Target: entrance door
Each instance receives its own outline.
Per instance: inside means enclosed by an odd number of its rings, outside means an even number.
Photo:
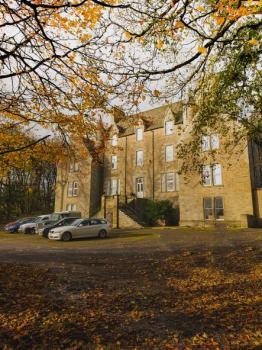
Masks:
[[[144,196],[144,180],[141,176],[141,178],[137,178],[136,181],[136,188],[137,194],[136,192],[137,198],[143,198]]]

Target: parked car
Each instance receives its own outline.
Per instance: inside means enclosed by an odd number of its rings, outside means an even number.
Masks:
[[[111,226],[105,219],[90,219],[87,218],[83,219],[79,219],[75,221],[69,226],[58,227],[50,230],[48,237],[49,239],[54,240],[70,241],[71,239],[89,237],[94,237],[96,236],[102,238],[106,238],[110,232]]]
[[[37,233],[43,237],[48,238],[48,235],[51,229],[58,227],[67,226],[71,225],[74,221],[80,219],[77,217],[68,217],[54,223],[48,224],[47,224],[42,228],[38,229],[38,231]]]
[[[23,218],[13,222],[6,224],[4,228],[6,232],[7,231],[11,233],[14,233],[18,231],[19,227],[23,224],[30,223],[34,222],[36,219],[35,217],[26,217],[28,218]]]
[[[51,214],[49,220],[48,220],[44,222],[38,222],[36,226],[35,231],[36,233],[41,234],[42,230],[44,227],[45,226],[54,224],[58,222],[64,218],[71,217],[77,218],[81,218],[81,212],[73,211],[64,211],[60,212],[56,212]]]
[[[35,233],[35,231],[37,224],[41,222],[45,222],[50,219],[50,214],[46,214],[48,215],[42,215],[38,216],[34,222],[30,222],[30,223],[23,224],[19,227],[18,232],[25,233]]]

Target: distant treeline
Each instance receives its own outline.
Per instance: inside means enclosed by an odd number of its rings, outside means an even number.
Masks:
[[[24,216],[30,215],[34,213],[49,212],[53,211],[54,205],[56,174],[56,169],[55,165],[46,161],[34,160],[32,166],[31,170],[20,169],[15,167],[9,169],[5,176],[0,177],[0,222],[3,222],[9,219]]]

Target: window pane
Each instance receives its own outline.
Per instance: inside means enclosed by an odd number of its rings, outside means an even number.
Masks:
[[[111,159],[112,169],[117,169],[117,156],[115,155],[113,155]]]
[[[112,146],[117,146],[118,140],[117,135],[113,135],[112,140]]]
[[[143,128],[137,128],[136,131],[136,140],[139,141],[143,139]]]
[[[70,182],[68,184],[68,195],[70,198],[73,194],[73,184],[74,183]]]
[[[211,148],[212,150],[219,149],[219,136],[216,134],[212,134],[210,138],[211,140]]]
[[[110,181],[106,181],[105,184],[105,189],[104,187],[105,194],[109,196],[110,194]]]
[[[117,194],[120,194],[120,188],[121,190],[120,183],[120,179],[118,179],[117,192]]]
[[[136,164],[140,166],[144,165],[143,164],[143,151],[137,151],[136,154]]]
[[[213,202],[211,197],[206,197],[203,199],[204,215],[204,219],[209,220],[207,219],[212,219],[213,217]]]
[[[223,219],[224,215],[224,209],[223,198],[221,197],[215,197],[214,200],[215,214],[215,218],[218,219]]]
[[[175,190],[175,186],[173,185],[175,185],[174,181],[175,177],[174,175],[176,174],[172,173],[167,173],[166,176],[166,186],[167,192],[171,192]]]
[[[203,135],[202,138],[202,151],[206,151],[210,149],[210,137],[207,135]]]
[[[165,134],[168,135],[172,134],[174,130],[174,121],[172,120],[173,121],[169,121],[165,122]]]
[[[117,183],[118,183],[117,179],[112,179],[111,186],[111,195],[116,195],[117,193]]]
[[[211,169],[210,165],[207,165],[203,166],[202,179],[204,187],[205,186],[211,186]]]
[[[217,164],[213,165],[213,179],[214,185],[222,185],[222,173],[221,166],[220,164]]]
[[[77,196],[78,194],[78,183],[77,182],[73,182],[73,196]]]
[[[166,159],[167,163],[169,161],[173,161],[173,145],[169,145],[167,146],[166,147]]]
[[[178,191],[179,191],[179,175],[177,172],[175,175],[176,179],[175,190]]]
[[[77,172],[79,171],[79,163],[75,162],[74,165],[74,171]]]
[[[166,192],[166,174],[161,174],[161,192]]]

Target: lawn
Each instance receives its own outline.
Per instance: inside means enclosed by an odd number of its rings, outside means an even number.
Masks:
[[[38,235],[25,234],[17,233],[11,234],[0,230],[0,242],[3,241],[12,245],[19,246],[33,246],[38,245],[45,247],[63,248],[92,247],[103,247],[109,245],[111,246],[114,245],[130,243],[137,241],[151,239],[155,239],[159,237],[158,233],[153,231],[148,230],[145,232],[137,230],[127,230],[123,231],[119,230],[113,230],[111,233],[109,238],[103,240],[95,237],[93,238],[78,239],[67,242],[56,241],[47,239],[42,237]]]
[[[159,251],[154,248],[150,251],[124,249],[115,253],[109,249],[107,253],[97,251],[90,254],[85,250],[72,251],[68,250],[50,255],[31,250],[33,255],[14,256],[0,263],[0,343],[2,349],[80,349],[105,350],[198,349],[224,350],[239,349],[260,349],[262,343],[261,328],[261,267],[260,252],[256,245],[241,243],[241,245],[204,247],[196,249],[178,249],[174,251]],[[140,233],[129,233],[121,238],[116,237],[110,241],[132,239]],[[39,242],[39,237],[21,237],[17,235],[18,239]],[[156,239],[147,241],[155,244]],[[6,235],[1,235],[3,243]],[[60,242],[49,242],[54,245]]]

